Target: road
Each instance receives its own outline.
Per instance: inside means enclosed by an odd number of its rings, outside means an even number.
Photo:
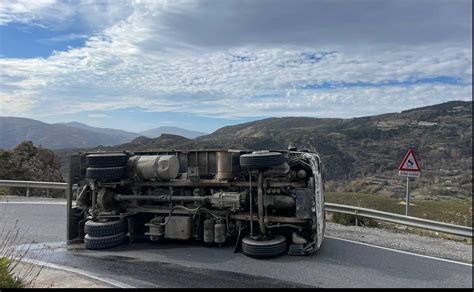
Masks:
[[[64,245],[66,209],[65,205],[33,204],[0,204],[0,219],[11,227],[17,219],[21,230],[29,229],[22,242],[56,242],[48,262],[79,268],[136,287],[332,287],[459,287],[472,288],[472,266],[464,264],[398,252],[332,238],[326,238],[322,248],[317,254],[307,257],[298,257],[282,256],[274,259],[260,260],[249,258],[240,253],[232,253],[233,246],[211,248],[196,244],[182,243],[136,243],[102,251],[92,251],[84,249],[82,245],[68,246]],[[34,258],[40,252],[44,252],[44,247],[29,251],[29,256]]]

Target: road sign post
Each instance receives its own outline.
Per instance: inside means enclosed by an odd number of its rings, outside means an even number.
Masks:
[[[399,167],[399,175],[401,176],[405,176],[406,178],[406,185],[407,183],[406,190],[406,216],[409,216],[409,206],[410,202],[409,187],[409,178],[412,177],[419,177],[421,169],[413,151],[411,148],[409,148]]]
[[[406,179],[406,214],[404,215],[409,216],[409,205],[410,201],[409,192],[409,176],[407,176]]]

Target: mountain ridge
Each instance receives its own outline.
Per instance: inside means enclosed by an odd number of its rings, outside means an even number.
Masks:
[[[35,145],[39,145],[45,148],[54,149],[79,148],[88,148],[100,146],[107,146],[118,145],[130,142],[134,139],[144,135],[143,134],[126,131],[120,129],[104,128],[95,127],[78,122],[56,123],[51,124],[36,120],[27,118],[6,116],[0,116],[0,149],[12,149],[24,141],[32,141]],[[179,134],[188,135],[195,137],[205,133],[191,131],[176,127],[161,127],[147,131],[160,131],[167,134]]]

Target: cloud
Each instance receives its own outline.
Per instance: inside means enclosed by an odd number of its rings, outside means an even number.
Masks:
[[[472,58],[470,13],[466,12],[471,3],[467,1],[417,1],[416,5],[405,1],[279,1],[200,1],[150,1],[120,2],[109,14],[102,30],[89,36],[83,47],[55,53],[46,59],[0,59],[0,114],[42,116],[58,113],[72,114],[84,111],[103,111],[134,107],[144,111],[189,113],[209,117],[229,118],[296,115],[335,117],[348,117],[390,112],[454,99],[472,100]],[[43,23],[44,6],[26,11],[19,9],[10,16]],[[85,15],[79,6],[69,5],[66,9],[74,15]],[[102,9],[88,16],[98,18]],[[370,15],[364,12],[372,8]]]
[[[38,1],[24,0],[11,0],[0,2],[0,25],[5,25],[9,23],[20,23],[39,26],[57,31],[63,31],[71,28],[82,31],[99,31],[121,20],[126,19],[132,10],[133,1],[127,0],[103,0],[99,1],[89,0],[72,1],[60,0],[42,0]]]
[[[109,115],[105,114],[88,114],[87,116],[90,118],[106,118],[110,117]]]
[[[354,47],[360,46],[364,48],[369,44],[405,44],[409,45],[445,42],[471,43],[472,1],[427,0],[400,0],[394,1],[364,0],[355,1],[325,0],[314,1],[310,0],[289,1],[285,0],[237,1],[219,1],[207,0],[189,5],[180,5],[162,16],[160,21],[165,30],[158,32],[161,36],[165,34],[169,37],[177,38],[182,42],[205,47],[219,47],[258,45],[317,45],[340,46],[344,43]]]
[[[38,39],[37,41],[40,43],[49,43],[66,42],[79,39],[84,39],[88,38],[88,36],[84,34],[68,33],[70,34],[66,34],[48,38],[46,39]]]

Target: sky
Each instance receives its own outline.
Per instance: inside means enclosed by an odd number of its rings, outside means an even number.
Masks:
[[[454,100],[472,100],[472,0],[243,0],[171,1],[107,0],[39,0],[19,1],[0,1],[0,115],[31,118],[50,123],[76,121],[95,126],[137,131],[163,126],[175,126],[209,133],[223,126],[270,117],[296,116],[346,118],[387,113]]]

